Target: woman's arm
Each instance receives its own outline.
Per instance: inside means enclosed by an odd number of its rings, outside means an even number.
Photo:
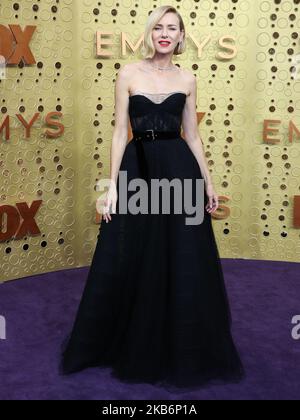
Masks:
[[[187,98],[183,112],[182,127],[184,132],[184,136],[185,140],[196,158],[202,173],[206,186],[212,185],[212,182],[209,170],[207,165],[203,147],[203,143],[198,131],[196,106],[197,100],[197,87],[196,78],[189,70],[187,73],[188,80],[189,82],[190,94]]]
[[[103,219],[108,223],[111,219],[110,209],[112,209],[112,213],[116,213],[117,194],[117,190],[116,186],[120,167],[128,139],[128,107],[129,103],[128,94],[128,84],[130,73],[128,64],[126,64],[119,70],[115,84],[115,124],[113,132],[110,153],[110,185],[104,202],[105,206],[103,210]]]
[[[115,184],[117,181],[118,175],[122,159],[128,139],[128,106],[129,102],[128,95],[128,84],[130,73],[128,64],[126,64],[119,70],[115,84],[115,124],[113,132],[110,154],[110,178]]]

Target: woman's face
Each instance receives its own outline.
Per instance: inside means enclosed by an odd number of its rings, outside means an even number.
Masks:
[[[178,43],[182,40],[183,36],[180,30],[179,21],[178,16],[174,13],[170,12],[165,14],[157,24],[153,27],[152,34],[152,38],[154,46],[157,52],[162,53],[169,53],[174,51]],[[168,42],[165,43],[160,43],[164,40]]]

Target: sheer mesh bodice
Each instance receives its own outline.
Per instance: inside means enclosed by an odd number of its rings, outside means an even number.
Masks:
[[[181,131],[182,112],[185,104],[187,94],[182,91],[178,91],[174,92],[153,94],[139,91],[135,91],[129,98],[129,115],[132,129],[135,130],[143,131],[151,129],[162,131]]]

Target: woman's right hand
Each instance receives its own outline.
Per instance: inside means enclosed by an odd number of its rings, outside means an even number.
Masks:
[[[206,184],[206,193],[208,198],[208,202],[205,208],[207,208],[206,209],[208,213],[212,213],[216,211],[219,205],[218,199],[218,195],[216,193],[212,184],[208,184],[207,186]]]
[[[112,214],[116,213],[116,205],[118,196],[116,186],[114,182],[112,182],[107,192],[106,197],[104,201],[104,204],[102,216],[106,223],[111,220],[110,207],[112,211]]]

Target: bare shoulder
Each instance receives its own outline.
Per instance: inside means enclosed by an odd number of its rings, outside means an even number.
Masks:
[[[116,88],[120,94],[120,92],[123,92],[127,94],[128,94],[129,91],[130,79],[132,72],[132,64],[130,63],[126,63],[121,66],[121,67],[118,72],[116,80]]]
[[[130,69],[132,69],[132,63],[126,63],[122,65],[118,72],[118,74],[119,76],[124,78],[128,77],[128,76],[130,73]]]
[[[129,83],[129,81],[133,74],[135,74],[135,71],[138,67],[139,62],[130,62],[132,63],[127,63],[123,64],[118,73],[119,77],[123,79],[123,80],[127,80]]]
[[[187,87],[189,92],[191,93],[194,91],[196,84],[196,78],[192,71],[188,69],[184,68],[182,68],[182,76]]]
[[[131,63],[127,63],[122,66],[123,72],[129,74],[131,74],[133,70],[137,69],[140,63],[141,62],[129,62]]]
[[[184,68],[180,69],[182,70],[182,74],[186,81],[186,82],[191,83],[193,83],[195,81],[195,77],[192,71],[188,69]]]

